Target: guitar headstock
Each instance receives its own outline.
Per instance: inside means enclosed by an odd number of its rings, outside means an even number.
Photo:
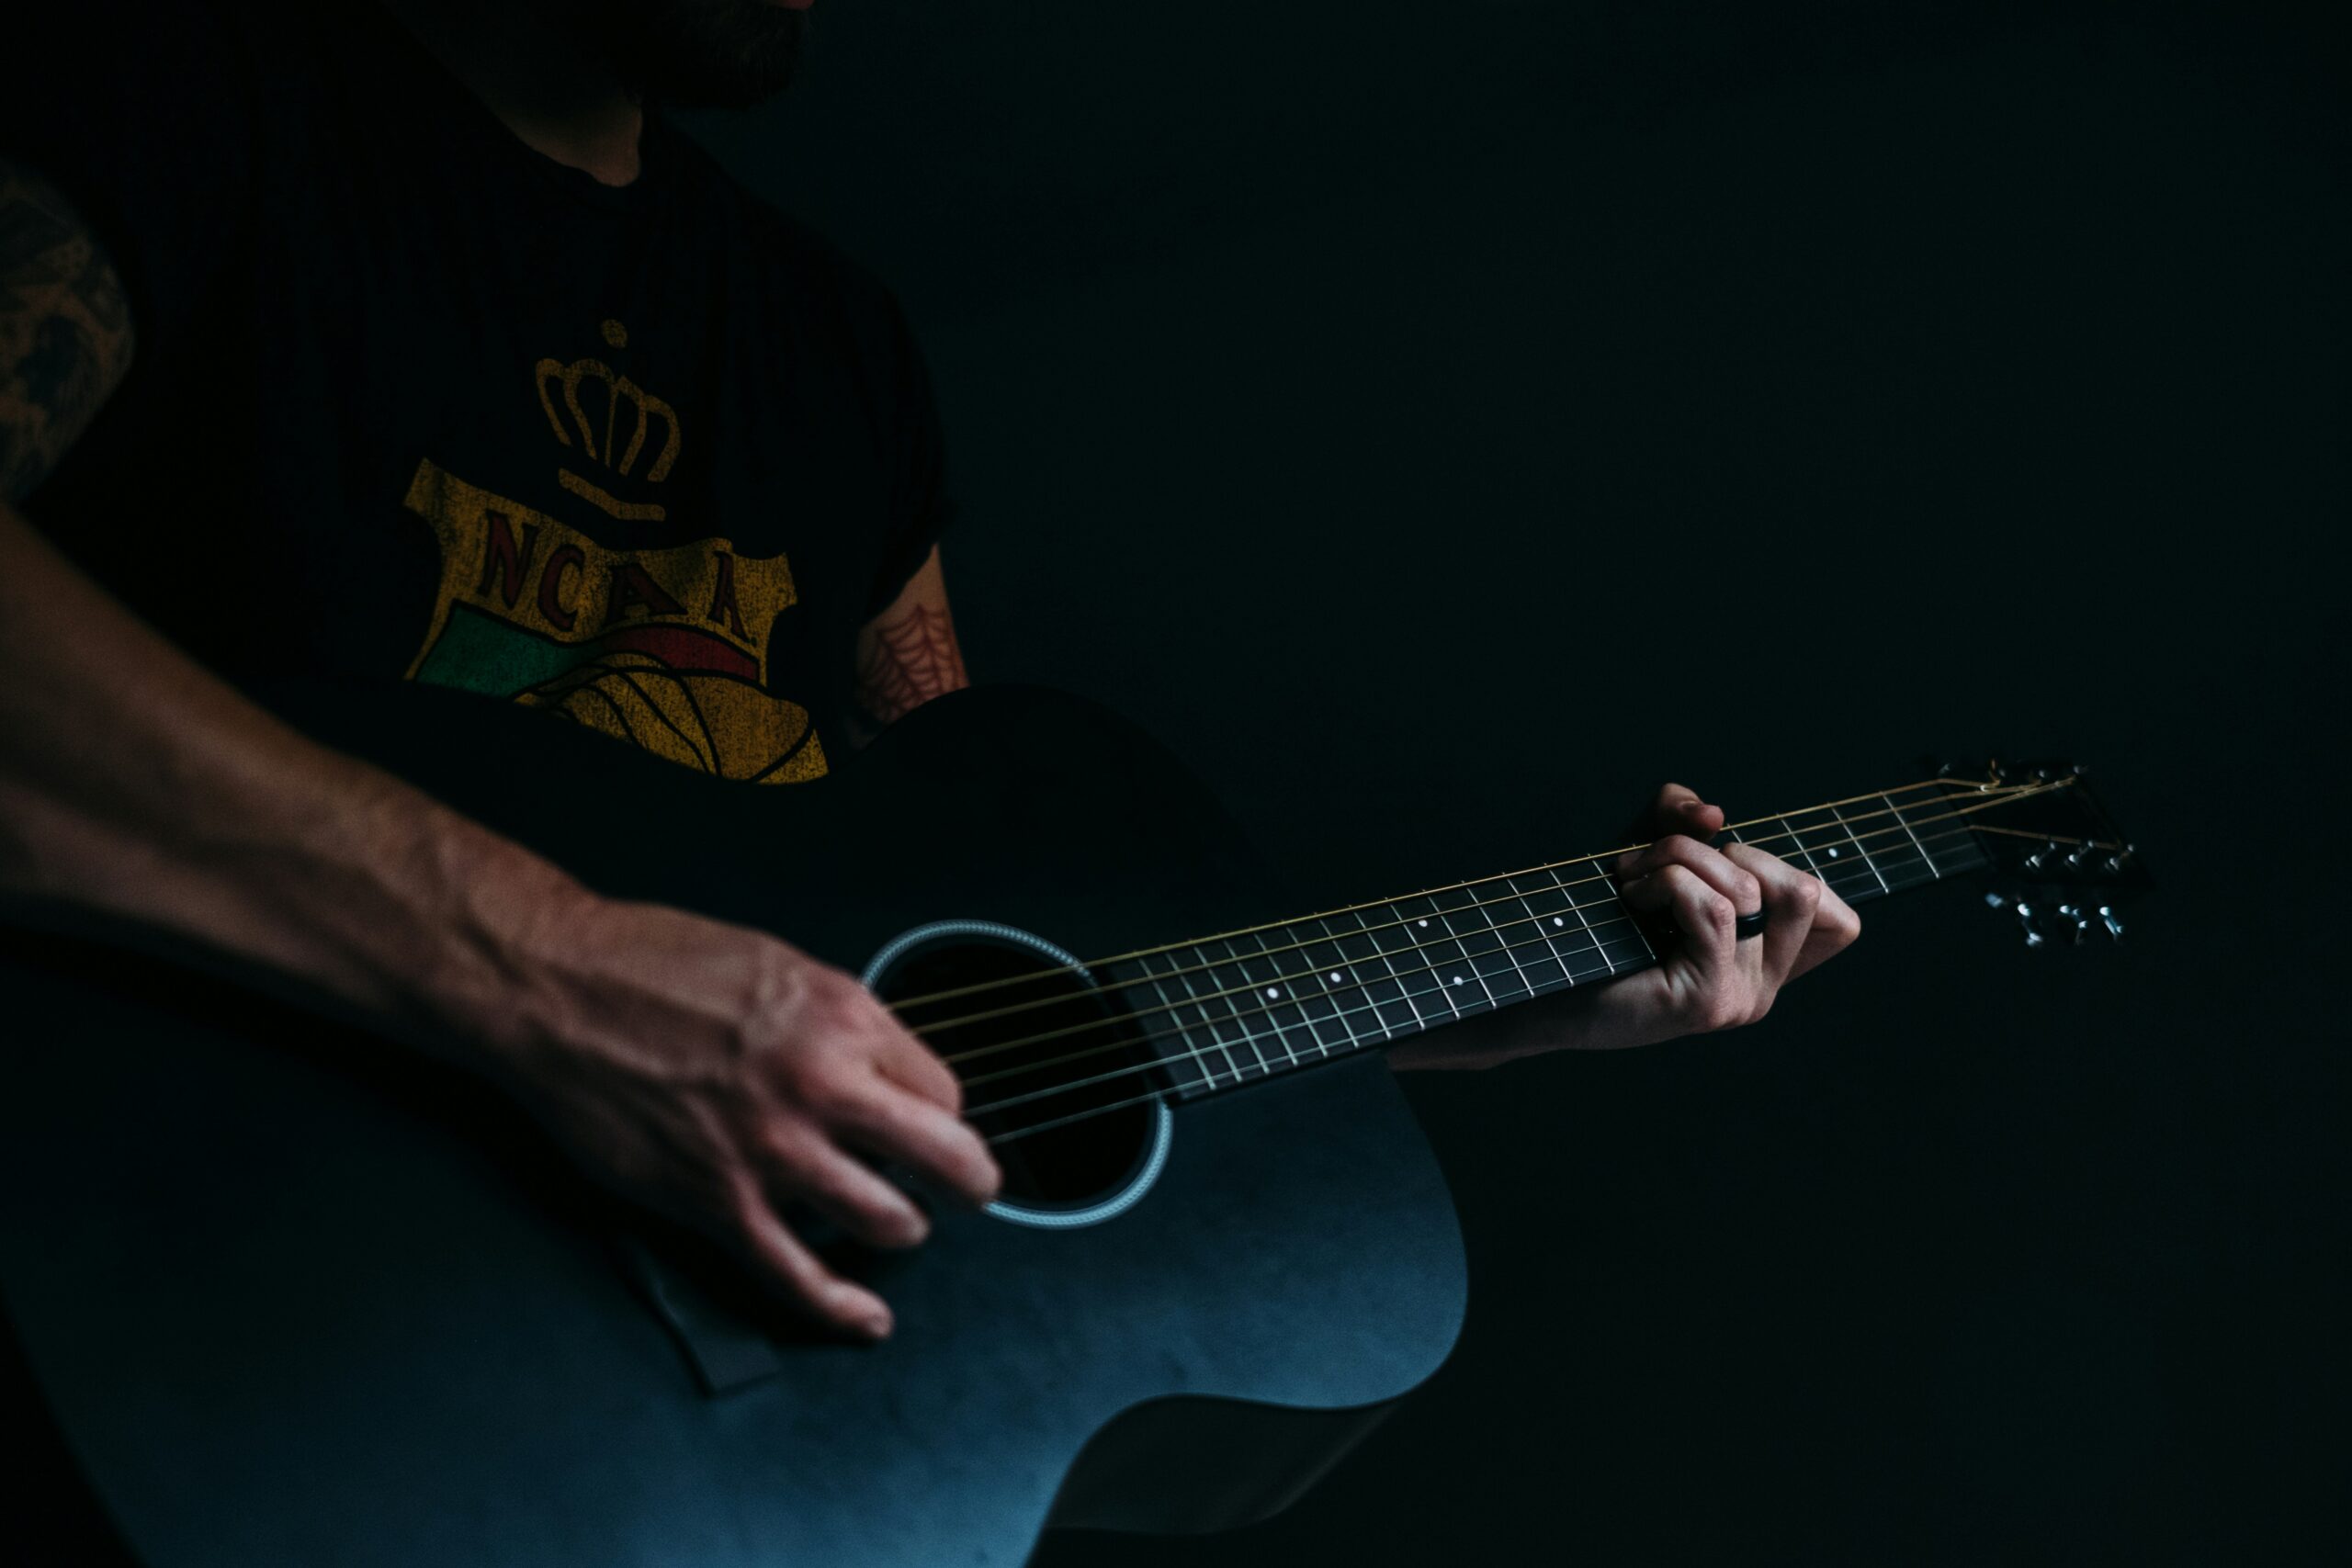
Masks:
[[[1939,777],[1958,784],[1976,784],[1988,805],[1971,814],[1970,827],[1994,876],[1995,890],[1984,895],[1987,906],[2015,921],[2028,948],[2083,945],[2120,940],[2124,932],[2122,908],[2152,885],[2141,851],[2115,821],[2090,784],[2088,768],[2069,760],[2018,762],[1994,761],[1978,768],[1939,768]]]

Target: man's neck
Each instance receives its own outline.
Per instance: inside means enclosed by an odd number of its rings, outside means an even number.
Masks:
[[[626,186],[638,177],[643,116],[641,104],[615,75],[610,64],[532,4],[475,0],[386,0],[390,10],[444,65],[523,141],[543,154],[610,186]]]

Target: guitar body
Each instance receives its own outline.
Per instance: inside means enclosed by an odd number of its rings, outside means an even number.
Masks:
[[[493,1095],[341,1021],[184,965],[47,936],[6,946],[12,1090],[0,1109],[0,1288],[25,1354],[75,1456],[134,1551],[155,1568],[267,1563],[548,1567],[1019,1563],[1049,1523],[1172,1529],[1221,1529],[1278,1509],[1450,1350],[1465,1302],[1459,1234],[1440,1174],[1385,1065],[1369,1054],[1232,1093],[1140,1111],[1150,1179],[1039,1201],[1025,1218],[939,1207],[928,1244],[903,1257],[842,1256],[895,1305],[896,1336],[870,1348],[798,1338],[680,1240],[629,1226]],[[772,789],[717,783],[540,716],[453,694],[410,688],[286,699],[288,716],[333,743],[377,759],[616,896],[659,899],[764,927],[855,973],[910,930],[1018,932],[1083,958],[1268,917],[1272,902],[1218,813],[1164,754],[1100,710],[1039,692],[974,690],[931,704],[819,783]]]

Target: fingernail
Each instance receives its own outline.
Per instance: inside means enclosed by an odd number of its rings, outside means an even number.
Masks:
[[[891,1315],[886,1311],[876,1311],[861,1322],[860,1328],[868,1337],[877,1341],[888,1337],[892,1331],[893,1322]]]

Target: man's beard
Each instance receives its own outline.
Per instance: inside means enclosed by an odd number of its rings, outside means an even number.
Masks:
[[[797,62],[806,12],[751,0],[560,0],[549,10],[607,58],[625,81],[651,99],[684,107],[742,107],[772,96],[788,85]]]

